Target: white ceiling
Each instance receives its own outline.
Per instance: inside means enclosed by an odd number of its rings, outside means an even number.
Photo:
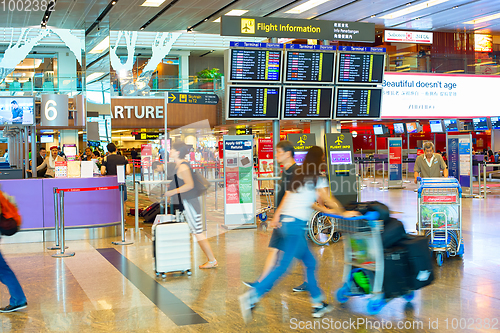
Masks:
[[[500,0],[452,0],[393,19],[383,19],[379,17],[407,7],[407,3],[411,2],[411,6],[423,3],[429,0],[331,0],[301,14],[285,14],[285,11],[307,1],[277,0],[239,0],[224,10],[222,14],[226,13],[232,9],[243,9],[250,10],[244,15],[261,17],[272,13],[271,17],[354,21],[373,22],[379,28],[388,27],[398,29],[423,30],[437,31],[478,30],[500,35],[500,18],[476,26],[463,24],[467,21],[492,14],[500,13]],[[160,17],[145,29],[148,31],[166,31],[171,32],[181,30],[185,31],[189,27],[201,21],[232,2],[232,0],[179,0]],[[51,15],[48,25],[68,29],[85,29],[91,25],[111,0],[58,0],[55,10]],[[136,31],[162,9],[172,1],[167,0],[158,8],[140,6],[145,0],[119,0],[102,22],[110,22],[110,29]],[[16,27],[39,26],[43,16],[43,12],[0,11],[0,27]],[[219,23],[211,22],[221,14],[215,14],[206,22],[195,28],[196,32],[215,34],[219,34]]]

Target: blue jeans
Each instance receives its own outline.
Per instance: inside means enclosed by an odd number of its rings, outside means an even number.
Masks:
[[[15,306],[21,305],[27,302],[26,297],[21,286],[14,273],[10,268],[4,259],[0,251],[0,282],[7,286],[8,289],[11,296],[10,301],[10,305]]]
[[[271,290],[275,283],[288,269],[294,258],[301,260],[306,268],[307,280],[307,289],[310,294],[313,303],[318,303],[323,301],[324,297],[317,284],[315,275],[316,261],[308,246],[305,234],[306,221],[296,219],[290,216],[281,215],[280,220],[282,223],[281,232],[283,236],[283,243],[282,247],[284,252],[277,266],[260,282],[254,286],[257,299],[258,301],[267,291]]]

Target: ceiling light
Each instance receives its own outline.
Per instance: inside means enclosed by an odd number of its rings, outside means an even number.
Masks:
[[[220,23],[221,21],[221,17],[219,17],[215,20],[211,22],[217,23]]]
[[[87,76],[87,79],[86,77],[87,82],[90,82],[100,77],[106,73],[103,72],[97,72],[93,73]]]
[[[115,5],[116,3],[116,1],[112,1],[111,4],[111,5]]]
[[[101,53],[103,52],[109,48],[109,36],[108,36],[105,38],[88,53],[95,54]]]
[[[284,13],[288,14],[300,14],[324,3],[329,1],[331,0],[310,0],[289,10]]]
[[[241,16],[249,11],[247,10],[242,10],[234,9],[225,14],[227,16]]]
[[[141,31],[145,29],[145,27],[141,27],[140,29]]]
[[[158,7],[166,1],[164,0],[147,0],[140,6],[154,7]]]
[[[401,16],[407,15],[414,12],[432,7],[433,6],[449,1],[450,0],[430,0],[423,3],[412,6],[383,16],[380,18],[387,19],[392,19],[397,18]]]
[[[465,22],[463,23],[466,24],[478,24],[483,23],[488,21],[493,20],[500,18],[500,13],[496,13],[498,14],[495,14],[487,16],[477,19]]]
[[[24,60],[20,63],[20,64],[15,67],[15,69],[32,69],[37,68],[41,65],[42,61],[42,59],[36,59],[28,58]]]

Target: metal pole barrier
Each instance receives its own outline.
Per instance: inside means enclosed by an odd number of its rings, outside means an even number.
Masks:
[[[371,184],[376,184],[380,183],[376,181],[376,164],[374,161],[373,166],[372,172],[373,176],[373,182],[372,180]]]
[[[382,161],[383,171],[382,169],[383,178],[382,187],[379,188],[383,191],[387,191],[388,190],[389,183],[388,186],[386,188],[385,185],[385,161]],[[388,184],[389,182],[389,181],[388,179]]]
[[[487,173],[486,163],[484,163],[483,166],[484,173],[483,174],[484,190],[484,199],[488,198],[487,197],[487,183],[486,185],[487,178],[486,171]]]
[[[121,224],[121,228],[122,238],[121,242],[112,242],[112,244],[119,245],[130,245],[134,243],[132,242],[126,242],[125,239],[125,234],[124,215],[124,209],[123,194],[123,190],[125,186],[124,184],[120,184],[119,186],[120,192],[120,208]]]
[[[405,183],[410,183],[409,179],[408,181],[409,167],[409,161],[407,161],[406,164],[406,180],[402,181]]]
[[[54,187],[53,190],[54,205],[55,225],[55,246],[46,248],[49,250],[56,250],[60,249],[59,238],[59,214],[58,210],[59,210],[58,202],[57,187]]]
[[[60,234],[61,246],[60,253],[55,253],[57,254],[52,255],[52,257],[70,257],[75,255],[75,253],[73,252],[65,252],[66,247],[65,246],[65,236],[64,215],[64,191],[60,190],[59,196],[60,206],[60,216],[59,214],[60,222]]]
[[[137,182],[134,181],[135,201],[135,232],[137,233],[139,229],[139,216],[138,197],[138,187]]]
[[[482,197],[481,190],[481,166],[482,165],[478,164],[478,185],[479,191],[478,196],[481,197]]]
[[[218,210],[218,186],[219,182],[216,182],[215,185],[215,210]]]
[[[360,202],[361,202],[361,184],[362,178],[360,174],[358,174],[357,177],[357,184],[358,182],[357,191],[357,201]]]

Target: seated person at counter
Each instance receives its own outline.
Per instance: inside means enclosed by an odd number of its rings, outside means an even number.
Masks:
[[[46,171],[44,177],[50,178],[54,178],[55,174],[55,162],[58,161],[65,161],[64,157],[58,156],[58,148],[57,146],[53,146],[51,147],[50,148],[50,153],[41,164],[37,166],[37,172],[42,170],[46,167]],[[31,173],[31,170],[27,171]]]
[[[448,170],[446,165],[441,155],[442,154],[434,153],[434,144],[431,142],[426,142],[423,146],[424,150],[424,154],[417,157],[415,162],[414,173],[414,181],[417,185],[417,179],[419,176],[423,178],[430,178],[441,177],[441,170],[443,170],[443,175],[446,179],[448,176]]]
[[[84,153],[81,159],[83,161],[91,161],[92,159],[92,155],[93,153],[91,148],[89,147],[88,146],[85,150],[85,155]]]

